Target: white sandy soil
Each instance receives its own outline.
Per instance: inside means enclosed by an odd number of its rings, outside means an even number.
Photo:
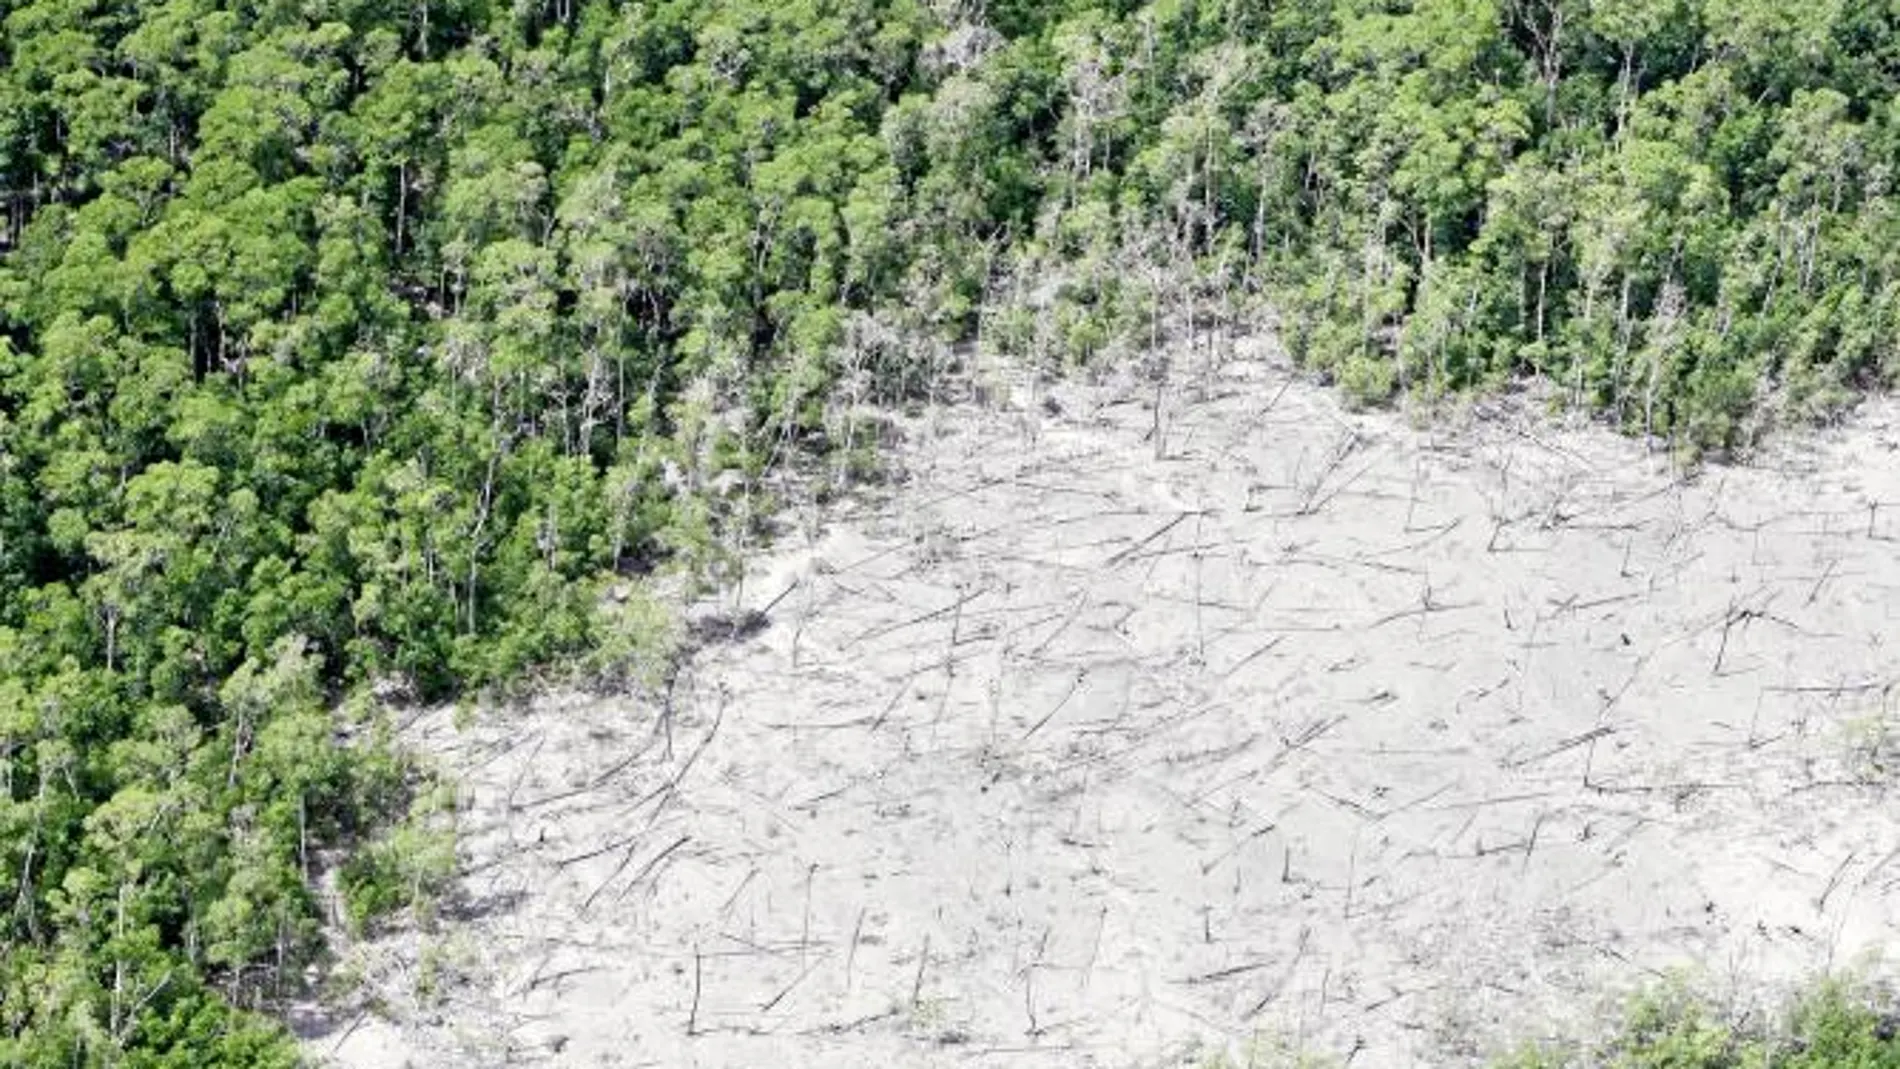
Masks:
[[[1466,1065],[1514,1041],[1585,1027],[1616,995],[1675,971],[1746,1006],[1815,971],[1868,964],[1900,915],[1900,815],[1890,783],[1900,750],[1900,408],[1879,402],[1836,430],[1788,436],[1748,465],[1683,473],[1639,442],[1498,410],[1420,430],[1391,414],[1347,414],[1328,393],[1265,360],[1235,362],[1202,389],[1169,392],[1157,451],[1150,386],[1002,384],[1000,402],[940,408],[912,425],[897,483],[811,518],[758,560],[744,598],[772,608],[762,631],[699,653],[679,681],[670,718],[655,701],[551,699],[456,727],[446,710],[417,720],[408,740],[439,757],[462,785],[460,907],[434,934],[392,936],[349,952],[386,1009],[311,1024],[307,1049],[342,1066],[1131,1066],[1261,1064],[1290,1047],[1360,1066]]]

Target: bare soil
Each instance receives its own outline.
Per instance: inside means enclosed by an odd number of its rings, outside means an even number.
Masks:
[[[826,510],[758,559],[743,595],[768,626],[696,656],[669,703],[565,697],[486,714],[460,730],[447,710],[421,717],[407,735],[460,778],[461,903],[431,935],[397,934],[349,951],[380,1013],[341,1012],[309,1029],[309,1051],[343,1066],[1130,1066],[1264,1064],[1292,1049],[1359,1066],[1466,1065],[1516,1042],[1583,1028],[1618,994],[1672,973],[1747,1007],[1822,969],[1871,968],[1900,911],[1900,816],[1890,781],[1900,754],[1900,408],[1876,402],[1841,428],[1788,436],[1746,465],[1685,472],[1639,442],[1494,406],[1417,429],[1398,415],[1346,413],[1332,395],[1262,358],[1168,393],[1157,421],[1151,385],[995,383],[992,404],[941,407],[912,422],[896,484]]]

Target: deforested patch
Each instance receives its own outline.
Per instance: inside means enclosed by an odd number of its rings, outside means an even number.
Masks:
[[[1900,435],[1891,405],[1764,450],[1746,466],[1684,470],[1637,442],[1501,410],[1453,429],[1414,428],[1388,414],[1355,413],[1271,363],[1236,363],[1191,398],[1111,384],[1048,386],[1026,403],[935,409],[895,456],[905,476],[830,511],[754,565],[747,608],[714,623],[665,704],[567,698],[488,715],[459,731],[443,713],[410,733],[460,775],[463,892],[496,906],[444,923],[426,996],[383,993],[384,1012],[309,1042],[342,1065],[923,1065],[1100,1066],[1222,1064],[1293,1050],[1358,1066],[1458,1064],[1581,1022],[1627,989],[1679,971],[1735,1000],[1772,999],[1784,983],[1866,961],[1900,920],[1900,822],[1891,787],[1900,664]],[[419,971],[415,941],[381,950],[409,965],[375,971],[394,990]]]

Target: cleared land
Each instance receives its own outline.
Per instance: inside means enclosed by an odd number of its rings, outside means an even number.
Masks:
[[[1847,965],[1888,938],[1900,909],[1900,817],[1889,784],[1900,755],[1900,417],[1884,403],[1837,430],[1788,438],[1749,466],[1682,474],[1635,442],[1503,413],[1421,431],[1388,414],[1345,414],[1330,395],[1261,360],[1168,395],[1157,441],[1151,386],[1008,388],[993,405],[944,408],[911,426],[898,483],[811,519],[760,561],[746,600],[771,607],[768,626],[696,656],[670,705],[554,699],[455,730],[446,711],[418,719],[408,734],[462,777],[463,904],[439,936],[390,938],[350,952],[399,1020],[341,1015],[308,1042],[343,1065],[1057,1066],[1189,1064],[1220,1050],[1240,1064],[1282,1042],[1364,1066],[1463,1063],[1513,1038],[1581,1024],[1610,996],[1677,967],[1746,1002],[1810,971]]]

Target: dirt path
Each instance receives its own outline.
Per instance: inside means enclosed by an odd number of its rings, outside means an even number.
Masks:
[[[749,584],[759,603],[794,585],[761,633],[698,658],[666,723],[634,703],[552,701],[456,732],[443,713],[411,732],[463,777],[466,916],[433,943],[433,997],[309,1041],[342,1065],[1011,1066],[1243,1065],[1287,1044],[1366,1066],[1462,1063],[1507,1038],[1578,1023],[1612,994],[1679,967],[1720,992],[1759,996],[1781,980],[1849,961],[1887,937],[1900,909],[1900,813],[1886,784],[1900,751],[1900,418],[1880,405],[1845,430],[1787,443],[1751,469],[1712,469],[1686,484],[1637,444],[1596,431],[1515,430],[1502,420],[1425,433],[1389,415],[1356,416],[1268,365],[1239,365],[1205,399],[1171,401],[1159,459],[1143,394],[1060,387],[1059,409],[951,410],[905,448],[906,484],[876,506],[830,517],[813,545],[784,545]],[[373,967],[419,969],[413,944],[391,940]]]

